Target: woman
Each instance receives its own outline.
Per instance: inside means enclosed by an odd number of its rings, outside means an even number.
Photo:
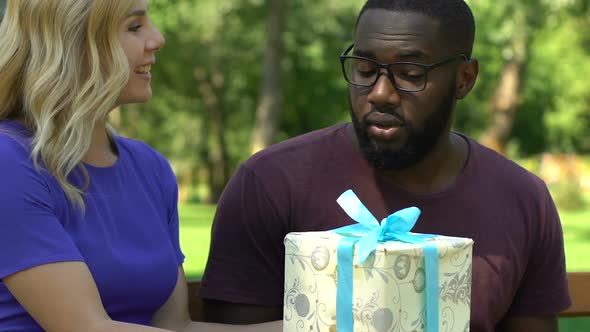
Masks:
[[[148,19],[148,0],[8,0],[6,13],[0,28],[0,211],[0,331],[151,331],[280,330],[280,323],[236,327],[191,322],[188,313],[187,288],[182,265],[184,259],[178,239],[177,187],[175,177],[167,161],[159,154],[145,144],[118,136],[107,128],[106,117],[111,110],[122,104],[145,102],[151,98],[150,68],[155,62],[155,54],[164,44],[164,38]]]

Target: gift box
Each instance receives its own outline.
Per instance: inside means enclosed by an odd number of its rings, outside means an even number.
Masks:
[[[285,237],[284,331],[376,331],[380,332],[391,331],[469,331],[471,286],[472,240],[465,238],[416,234],[409,231],[417,219],[416,210],[400,211],[388,217],[396,226],[387,225],[387,219],[381,222],[371,221],[374,225],[370,227],[362,226],[371,216],[352,192],[346,192],[338,202],[354,220],[365,219],[359,224],[331,231],[290,233]]]

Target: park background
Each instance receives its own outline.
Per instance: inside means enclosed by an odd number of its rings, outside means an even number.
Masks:
[[[202,275],[208,251],[210,229],[216,203],[226,183],[238,166],[252,154],[272,144],[312,130],[349,120],[346,83],[342,77],[338,56],[351,42],[354,23],[363,0],[149,0],[150,17],[167,39],[166,47],[159,53],[157,64],[152,67],[154,98],[146,105],[129,105],[112,112],[110,122],[123,135],[145,141],[169,158],[178,178],[180,198],[181,241],[186,257],[185,269],[189,278],[198,279]],[[590,0],[468,0],[476,18],[477,30],[473,56],[480,61],[480,75],[474,90],[457,108],[455,130],[468,134],[520,164],[545,180],[558,206],[564,229],[568,271],[590,271],[590,200]],[[590,317],[560,320],[561,332],[590,331]],[[0,0],[0,15],[3,10],[6,0]]]

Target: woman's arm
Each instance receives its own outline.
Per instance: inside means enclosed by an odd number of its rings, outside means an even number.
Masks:
[[[77,332],[81,331],[96,332],[163,332],[167,330],[112,321],[103,307],[97,287],[87,266],[82,262],[62,262],[37,266],[14,274],[3,279],[3,281],[13,295],[42,328],[49,332]]]
[[[188,307],[188,289],[184,271],[182,267],[179,267],[177,284],[173,292],[167,301],[155,315],[153,321],[153,326],[180,332],[193,332],[197,331],[218,332],[230,332],[234,331],[253,332],[277,332],[282,331],[282,321],[278,321],[260,324],[244,325],[234,325],[194,322],[191,321]]]

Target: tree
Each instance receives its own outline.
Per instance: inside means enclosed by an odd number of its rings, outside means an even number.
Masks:
[[[154,97],[148,104],[123,107],[115,120],[123,134],[146,141],[169,159],[179,180],[181,198],[215,202],[235,168],[250,156],[257,118],[256,111],[263,103],[264,90],[280,98],[271,127],[274,131],[267,142],[273,143],[341,121],[350,121],[346,92],[347,85],[342,76],[338,54],[351,43],[354,23],[362,2],[355,0],[312,0],[284,1],[283,20],[273,22],[283,25],[280,37],[276,28],[269,28],[271,21],[270,0],[240,0],[230,1],[208,0],[150,0],[150,17],[167,38],[166,46],[157,55],[157,64],[152,67]],[[477,85],[468,98],[458,104],[455,129],[477,137],[500,123],[493,109],[500,109],[500,101],[508,105],[503,108],[509,110],[503,132],[498,131],[494,136],[502,138],[505,151],[533,154],[548,149],[556,151],[590,151],[588,129],[590,125],[590,81],[581,78],[590,77],[590,38],[585,32],[590,24],[587,0],[522,0],[517,3],[509,0],[474,1],[472,5],[477,21],[477,34],[474,55],[481,63]],[[273,56],[271,44],[281,51]],[[505,91],[509,97],[500,97],[500,91]]]
[[[527,59],[529,46],[531,42],[530,34],[526,29],[527,24],[524,13],[521,13],[514,18],[514,32],[509,44],[505,50],[506,56],[505,62],[500,74],[500,81],[489,103],[488,110],[491,115],[491,120],[489,125],[481,140],[483,144],[505,155],[507,151],[507,146],[510,139],[514,122],[516,112],[518,108],[523,78],[523,72]]]
[[[480,42],[476,47],[483,47],[486,53],[496,52],[496,59],[504,60],[500,67],[495,66],[496,73],[488,71],[480,78],[497,82],[495,88],[487,90],[489,100],[484,106],[487,110],[488,117],[486,129],[482,136],[483,143],[503,154],[507,154],[509,143],[516,138],[520,151],[528,154],[542,151],[547,148],[572,151],[580,148],[579,139],[569,133],[569,129],[584,127],[585,122],[577,107],[570,100],[559,107],[560,96],[571,95],[576,91],[575,100],[587,98],[589,84],[576,82],[576,77],[563,77],[570,65],[564,58],[574,58],[583,48],[580,40],[582,25],[576,30],[571,22],[576,22],[575,16],[586,17],[572,8],[587,10],[588,5],[582,0],[523,0],[515,1],[478,2],[473,4],[477,16],[484,18],[479,21],[483,30],[480,34]],[[561,54],[552,54],[550,58],[540,58],[541,53],[544,49],[562,46],[564,38],[571,41]],[[568,130],[560,130],[558,135],[555,129],[564,125],[564,120],[567,124]],[[562,89],[563,82],[570,84],[569,89]],[[579,66],[578,73],[585,72],[585,67]],[[571,90],[571,87],[580,87],[581,90]],[[488,61],[483,66],[490,66]],[[579,129],[576,134],[582,134]],[[489,59],[492,63],[497,60]]]
[[[279,122],[283,97],[281,77],[282,43],[282,37],[285,25],[284,22],[286,15],[286,0],[269,0],[268,29],[268,39],[264,59],[264,71],[260,95],[256,112],[256,122],[254,128],[252,137],[251,152],[255,153],[267,147],[273,143]]]
[[[516,113],[518,109],[523,83],[523,73],[528,59],[532,38],[542,25],[543,21],[540,17],[539,12],[546,12],[541,0],[527,0],[515,2],[511,1],[499,5],[502,21],[501,31],[507,32],[506,37],[503,41],[503,47],[504,63],[500,73],[500,80],[489,102],[487,109],[490,114],[490,121],[488,127],[481,140],[483,144],[503,154],[507,153],[507,146],[510,139]],[[494,33],[492,30],[487,32]]]

